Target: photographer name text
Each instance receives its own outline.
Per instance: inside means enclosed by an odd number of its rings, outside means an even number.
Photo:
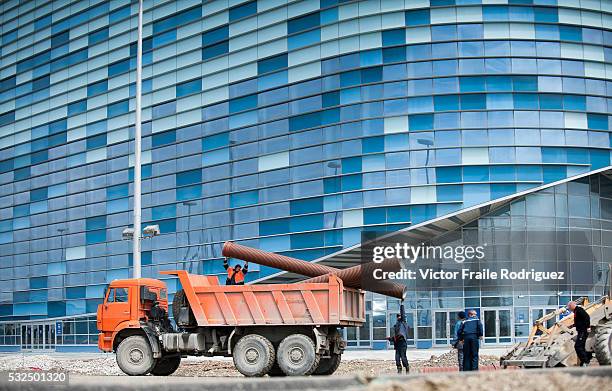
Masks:
[[[538,282],[548,280],[565,280],[565,272],[556,271],[550,272],[523,269],[516,271],[502,268],[498,270],[492,270],[487,268],[476,271],[465,268],[460,270],[454,270],[450,271],[442,269],[438,270],[427,268],[420,268],[416,270],[406,269],[404,268],[397,271],[385,271],[376,268],[373,272],[373,278],[376,280],[416,280],[420,279],[425,280],[455,280],[459,279],[468,280],[532,280]]]

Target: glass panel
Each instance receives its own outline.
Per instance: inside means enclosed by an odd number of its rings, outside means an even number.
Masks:
[[[349,327],[347,330],[347,340],[351,341],[352,340],[356,340],[357,338],[357,328],[353,327]]]
[[[547,321],[546,326],[547,328],[551,328],[555,323],[556,321],[556,317],[553,317]],[[555,309],[547,309],[546,312],[547,315],[555,312]]]
[[[485,337],[495,337],[496,335],[496,315],[495,311],[484,311],[484,327]]]
[[[544,315],[543,309],[532,309],[532,324],[535,324],[536,320],[540,318]]]
[[[21,337],[22,335],[21,341],[21,345],[22,349],[26,349],[27,347],[27,334],[26,327],[27,326],[23,325],[21,327]]]
[[[511,336],[511,311],[509,310],[500,310],[498,311],[499,317],[499,333],[500,337],[507,337]]]
[[[50,324],[49,327],[49,338],[48,343],[50,348],[54,349],[55,347],[55,326],[54,324]]]
[[[359,339],[363,341],[367,340],[369,344],[370,334],[370,325],[371,315],[367,314],[366,317],[366,321],[363,326],[362,325],[359,329]]]
[[[438,339],[443,338],[447,338],[448,334],[448,312],[435,312],[434,316],[435,326],[435,338]]]

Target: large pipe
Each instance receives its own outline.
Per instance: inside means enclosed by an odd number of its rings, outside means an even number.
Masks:
[[[360,265],[345,269],[339,269],[319,264],[308,262],[294,258],[257,249],[240,245],[232,242],[225,242],[221,253],[226,257],[230,257],[291,272],[313,278],[306,281],[311,282],[326,282],[329,274],[337,275],[343,282],[345,286],[353,288],[362,289],[361,278],[361,273],[374,266],[373,264]],[[401,299],[403,299],[405,289],[403,285],[386,281],[381,281],[376,283],[375,289],[369,288],[368,290]],[[390,265],[383,265],[385,268]],[[382,266],[378,265],[376,267],[380,268]]]
[[[362,287],[363,275],[373,275],[374,269],[381,269],[385,271],[396,271],[401,267],[398,261],[394,259],[385,261],[379,264],[375,264],[372,262],[361,265],[357,265],[346,269],[336,269],[339,270],[330,274],[334,274],[342,280],[346,286],[357,286]],[[386,281],[374,281],[371,279],[369,280],[367,290],[402,299],[405,291],[405,287],[397,283]],[[305,283],[321,283],[327,281],[329,274],[325,274],[302,281]],[[371,289],[374,284],[376,289]]]
[[[223,256],[238,259],[295,273],[309,277],[315,277],[335,272],[339,270],[335,268],[319,264],[312,263],[286,256],[240,245],[233,242],[225,242],[222,251]]]

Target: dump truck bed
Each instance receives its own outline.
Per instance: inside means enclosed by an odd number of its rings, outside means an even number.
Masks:
[[[332,275],[327,283],[264,284],[231,286],[219,285],[217,277],[190,274],[182,270],[180,271],[167,271],[161,273],[178,276],[198,326],[263,326],[286,325],[320,325],[361,326],[365,321],[365,304],[364,291],[345,287],[340,279]]]

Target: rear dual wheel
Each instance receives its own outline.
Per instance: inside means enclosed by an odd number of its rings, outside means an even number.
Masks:
[[[237,370],[245,376],[250,377],[259,377],[267,374],[272,368],[276,358],[274,347],[268,339],[258,334],[250,334],[242,337],[236,344],[232,352],[234,364]]]
[[[316,349],[313,340],[304,334],[294,334],[288,336],[282,340],[278,347],[277,354],[277,363],[282,372],[288,376],[306,376],[311,374],[319,367],[320,355],[316,354]]]

